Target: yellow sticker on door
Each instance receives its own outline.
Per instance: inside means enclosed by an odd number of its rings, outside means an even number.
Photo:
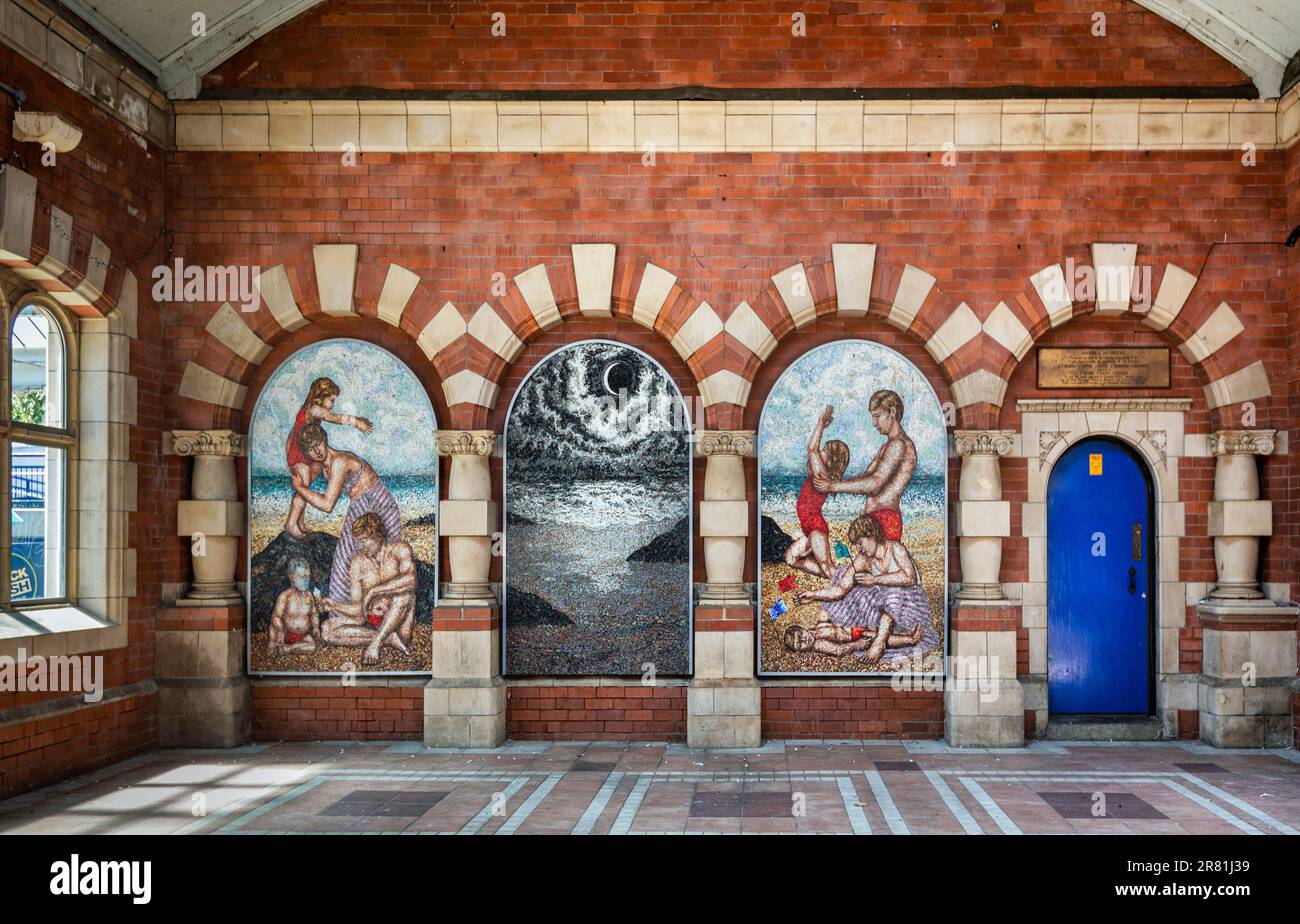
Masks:
[[[1102,454],[1089,454],[1089,474],[1094,476],[1102,474]]]

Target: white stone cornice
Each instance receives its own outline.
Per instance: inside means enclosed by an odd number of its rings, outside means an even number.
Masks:
[[[1236,150],[1248,142],[1260,150],[1282,149],[1299,129],[1292,93],[1284,100],[1192,99],[949,100],[773,101],[748,101],[745,119],[728,118],[730,103],[701,108],[690,102],[669,100],[569,101],[562,104],[534,103],[524,112],[519,102],[438,100],[175,100],[175,144],[178,150],[231,151],[338,151],[345,140],[361,152],[641,152],[646,138],[653,138],[658,150],[700,153],[781,151],[872,152],[1148,150]],[[942,131],[935,131],[935,108],[946,108]],[[785,114],[791,107],[807,109],[796,119]],[[340,112],[346,112],[346,134],[340,134]]]

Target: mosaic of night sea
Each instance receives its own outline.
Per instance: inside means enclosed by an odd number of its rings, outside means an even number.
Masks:
[[[689,551],[690,447],[679,393],[664,372],[642,354],[621,345],[597,342],[571,345],[539,364],[516,396],[506,430],[507,536],[506,671],[516,675],[642,675],[650,664],[658,675],[686,674],[689,669]]]

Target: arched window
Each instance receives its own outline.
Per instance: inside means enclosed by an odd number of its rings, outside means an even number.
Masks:
[[[604,341],[585,341],[561,348],[535,365],[512,399],[505,432],[505,672],[514,675],[684,675],[690,673],[691,463],[688,416],[680,393],[668,373],[646,354],[625,345]]]
[[[432,613],[436,595],[438,463],[435,447],[437,423],[427,392],[415,374],[398,357],[364,340],[331,339],[301,348],[280,365],[261,392],[252,416],[249,443],[249,663],[252,674],[329,674],[356,671],[383,674],[429,674],[432,666]]]
[[[75,452],[75,438],[68,424],[68,352],[63,325],[52,306],[27,298],[5,309],[6,332],[3,362],[6,373],[0,421],[0,456],[7,471],[7,516],[0,528],[0,550],[10,563],[10,579],[0,591],[0,601],[15,607],[37,603],[64,601],[69,597],[67,570],[68,504],[67,500],[68,460]]]
[[[760,600],[759,663],[761,674],[942,674],[946,640],[946,501],[947,435],[940,401],[923,374],[901,354],[873,341],[847,339],[810,350],[784,371],[766,400],[758,432],[760,487],[759,596]]]

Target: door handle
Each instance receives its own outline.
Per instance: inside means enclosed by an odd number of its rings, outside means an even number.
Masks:
[[[1140,523],[1136,522],[1132,524],[1132,560],[1139,561],[1142,557],[1142,527]]]
[[[1128,593],[1132,596],[1135,592],[1135,576],[1136,572],[1134,567],[1130,567],[1128,570]]]

